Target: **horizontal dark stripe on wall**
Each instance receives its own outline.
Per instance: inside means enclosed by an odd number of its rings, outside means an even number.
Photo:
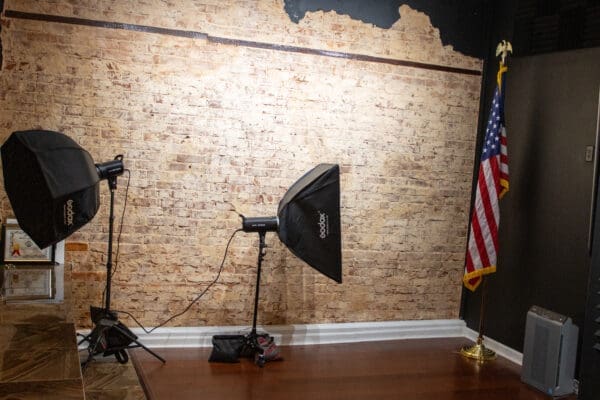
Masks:
[[[60,23],[92,27],[97,27],[111,29],[119,29],[140,32],[153,33],[173,36],[202,39],[207,39],[207,35],[200,32],[188,31],[133,24],[129,24],[96,20],[84,19],[80,18],[41,14],[21,12],[20,11],[6,10],[4,14],[7,18],[21,19]]]
[[[6,10],[3,15],[8,18],[32,20],[111,29],[119,29],[139,32],[150,33],[205,40],[214,43],[229,45],[305,54],[360,61],[388,64],[399,66],[478,76],[482,74],[480,70],[452,67],[426,63],[394,59],[370,56],[361,54],[322,50],[302,47],[250,41],[212,36],[202,32],[174,29],[163,28],[143,25],[122,23],[53,15],[30,13],[11,10]]]

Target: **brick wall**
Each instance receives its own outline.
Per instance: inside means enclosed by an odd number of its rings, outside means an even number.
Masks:
[[[401,6],[401,18],[389,31],[331,12],[308,13],[297,25],[289,20],[281,1],[128,1],[6,0],[5,10],[141,25],[195,33],[196,38],[136,31],[2,17],[3,64],[0,73],[0,140],[16,130],[41,128],[60,131],[74,138],[100,163],[122,153],[132,176],[119,249],[118,268],[113,281],[113,308],[132,312],[145,325],[152,326],[181,310],[215,277],[229,236],[241,224],[231,205],[247,216],[274,216],[280,198],[294,181],[320,161],[341,164],[343,255],[344,283],[338,286],[299,261],[270,233],[261,289],[259,323],[305,323],[447,318],[458,316],[480,85],[478,74],[437,70],[437,66],[480,72],[482,63],[440,45],[439,34],[426,15]],[[234,239],[220,280],[190,312],[171,323],[178,326],[251,324],[258,235],[241,233]],[[102,207],[94,220],[68,239],[67,265],[75,320],[81,326],[89,325],[88,305],[100,305],[105,276],[108,202],[108,188],[102,183]],[[313,49],[373,57],[361,60],[301,52],[297,49]],[[127,179],[122,177],[117,192],[117,223],[123,206]],[[247,42],[292,46],[278,50],[248,46]],[[1,217],[9,216],[12,210],[3,192]],[[416,66],[394,65],[397,60],[414,62]]]

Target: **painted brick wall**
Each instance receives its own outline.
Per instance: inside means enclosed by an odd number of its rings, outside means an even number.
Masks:
[[[334,284],[294,257],[272,234],[268,234],[258,323],[305,323],[447,318],[458,317],[481,76],[469,74],[252,47],[170,35],[2,17],[3,64],[0,73],[0,140],[16,130],[41,128],[60,131],[74,138],[100,163],[122,153],[132,175],[113,285],[113,308],[132,312],[144,324],[152,327],[185,307],[216,275],[229,236],[241,223],[233,208],[248,216],[274,216],[279,199],[296,179],[319,162],[340,163],[342,172],[343,285]],[[443,47],[427,16],[402,5],[401,18],[389,31],[331,12],[309,13],[298,25],[290,21],[280,1],[186,1],[6,0],[4,9],[199,32],[215,37],[340,52],[481,71],[481,62]],[[240,232],[234,240],[220,280],[190,312],[172,322],[177,326],[251,324],[258,237]],[[102,184],[102,207],[95,219],[67,240],[73,250],[66,253],[74,317],[79,326],[89,326],[88,305],[100,305],[105,277],[105,260],[108,220],[108,187]],[[127,178],[122,177],[117,192],[117,223],[122,212]],[[6,195],[2,192],[2,218],[12,214]]]

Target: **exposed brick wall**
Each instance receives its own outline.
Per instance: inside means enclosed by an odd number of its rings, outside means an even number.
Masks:
[[[166,35],[8,18],[3,18],[2,41],[5,55],[0,73],[0,139],[4,140],[13,130],[39,128],[58,130],[74,138],[100,163],[123,153],[126,166],[131,170],[131,184],[113,287],[113,308],[129,310],[150,327],[181,309],[215,277],[229,236],[241,224],[231,205],[247,216],[275,215],[279,200],[294,181],[320,161],[341,164],[344,284],[338,286],[299,261],[270,233],[261,289],[259,323],[305,323],[444,318],[458,317],[480,84],[480,76],[298,53],[260,49]],[[5,1],[5,9],[202,32],[220,37],[359,54],[478,70],[482,63],[441,46],[438,33],[426,16],[402,5],[400,21],[388,31],[333,13],[311,13],[295,25],[283,11],[283,1],[138,1],[11,1]],[[234,240],[220,280],[192,310],[172,323],[178,326],[251,324],[258,236],[241,233]],[[67,268],[71,277],[73,315],[80,326],[88,325],[88,305],[100,305],[105,276],[108,203],[108,188],[103,185],[101,210],[93,221],[67,240],[85,245],[67,252]],[[117,214],[120,218],[127,181],[122,177],[117,192]],[[10,214],[10,205],[2,192],[2,218]]]

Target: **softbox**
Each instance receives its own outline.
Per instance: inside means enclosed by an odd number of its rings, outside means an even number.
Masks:
[[[99,207],[99,174],[90,154],[69,137],[58,132],[38,130],[14,132],[1,147],[2,163],[5,189],[20,227],[31,237],[38,247],[44,248],[62,240],[83,226],[94,217]]]
[[[261,217],[243,218],[243,230],[247,232],[258,232],[277,231],[280,239],[294,254],[318,271],[339,283],[342,281],[341,250],[340,193],[339,172],[339,166],[335,164],[319,164],[303,176],[290,187],[279,204],[277,216],[273,217]]]
[[[342,282],[341,249],[340,195],[339,172],[339,166],[331,164],[319,164],[303,176],[291,186],[280,202],[278,210],[279,227],[278,234],[281,241],[298,257],[323,274],[339,283]]]

